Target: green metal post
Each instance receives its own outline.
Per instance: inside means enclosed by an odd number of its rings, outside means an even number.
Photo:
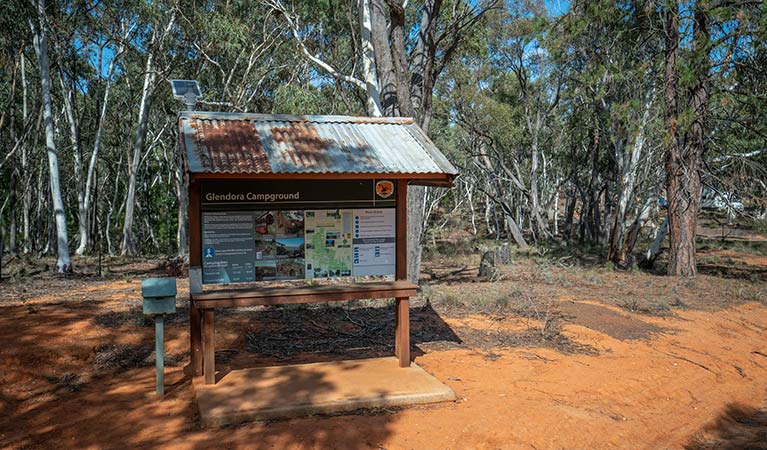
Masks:
[[[155,319],[156,345],[156,394],[162,396],[164,393],[164,314],[156,314]]]

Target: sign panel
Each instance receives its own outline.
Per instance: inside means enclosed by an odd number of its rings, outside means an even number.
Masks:
[[[375,275],[393,275],[395,271],[395,183],[387,180],[218,180],[205,180],[202,185],[202,284]]]
[[[304,210],[279,210],[275,211],[255,211],[255,256],[256,276],[257,280],[297,279],[304,278]]]
[[[366,209],[354,210],[353,264],[353,276],[380,275],[391,275],[395,273],[396,255],[395,251],[396,237],[396,219],[395,209]]]
[[[305,229],[306,253],[306,278],[317,278],[347,276],[352,276],[352,210],[309,210],[305,211],[306,224]]]
[[[254,212],[209,212],[202,215],[202,253],[203,283],[226,283],[255,281],[255,243]]]
[[[395,183],[388,180],[350,180],[343,179],[330,181],[322,180],[204,180],[201,186],[201,211],[264,210],[287,209],[297,210],[304,209],[346,209],[372,207],[395,207]]]

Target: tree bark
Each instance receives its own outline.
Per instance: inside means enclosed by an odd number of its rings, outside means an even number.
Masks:
[[[69,136],[73,151],[75,187],[76,188],[78,208],[78,233],[80,237],[80,243],[75,253],[81,255],[82,253],[80,249],[87,244],[88,227],[87,212],[84,202],[84,198],[82,172],[82,150],[79,126],[74,103],[75,99],[74,88],[65,81],[63,70],[60,73],[60,81],[67,120],[70,128]]]
[[[37,25],[30,18],[30,26],[34,35],[34,44],[39,66],[41,86],[41,95],[45,127],[46,143],[49,166],[50,186],[52,203],[56,226],[57,256],[57,262],[56,267],[58,272],[63,273],[70,272],[72,268],[69,254],[66,215],[61,194],[58,156],[55,141],[50,84],[51,80],[45,19],[45,0],[37,0]]]
[[[397,79],[394,70],[391,47],[390,46],[386,8],[383,0],[371,0],[371,23],[372,27],[371,34],[376,60],[376,66],[380,88],[382,114],[385,116],[397,116],[400,114],[399,103],[397,92]]]
[[[692,276],[697,273],[695,236],[700,199],[700,172],[705,145],[704,122],[708,99],[707,81],[709,56],[707,52],[709,37],[707,14],[699,2],[694,2],[692,55],[702,56],[694,68],[694,80],[689,92],[690,97],[687,105],[694,115],[693,121],[688,130],[680,130],[679,122],[678,57],[679,34],[678,17],[678,6],[665,10],[665,90],[666,106],[665,117],[667,137],[666,170],[666,186],[668,198],[669,238],[669,256],[668,275]]]
[[[177,251],[178,257],[183,257],[189,254],[188,249],[188,177],[184,165],[184,156],[182,151],[176,145],[178,153],[177,163],[175,171],[176,188],[179,205],[178,210]]]
[[[610,245],[607,258],[621,265],[625,260],[625,252],[621,250],[621,242],[623,239],[626,227],[626,215],[629,204],[629,201],[634,194],[634,185],[635,187],[641,157],[645,142],[645,130],[648,125],[651,104],[652,93],[649,99],[645,102],[645,107],[629,157],[627,162],[624,160],[619,188],[618,200],[610,238]]]
[[[364,80],[366,85],[367,97],[367,107],[368,113],[372,116],[378,117],[382,116],[379,88],[376,63],[376,56],[372,39],[372,31],[371,0],[359,0],[359,18],[361,33],[360,39],[361,39],[362,56]]]
[[[670,218],[666,217],[663,222],[661,226],[657,231],[653,241],[653,243],[646,253],[644,259],[640,265],[647,267],[652,267],[657,257],[660,252],[661,246],[665,238],[669,231],[669,219]]]
[[[621,247],[613,261],[615,262],[618,267],[627,268],[631,266],[632,262],[631,253],[632,253],[638,238],[639,232],[649,217],[652,210],[653,197],[649,197],[637,215],[628,232]]]
[[[22,225],[23,229],[22,234],[22,251],[25,255],[31,251],[31,196],[32,192],[31,187],[31,183],[32,177],[30,171],[28,146],[22,144],[21,168],[24,187],[22,198]],[[20,56],[22,84],[22,107],[24,124],[28,119],[28,84],[26,76],[26,59],[22,51]]]
[[[538,189],[538,170],[539,148],[539,135],[542,124],[542,119],[540,110],[536,110],[534,119],[529,118],[530,112],[528,108],[527,115],[527,122],[531,138],[531,159],[530,182],[530,193],[531,207],[530,214],[532,214],[531,229],[533,220],[538,230],[538,236],[541,238],[550,237],[547,224],[543,219],[540,212],[540,205]]]

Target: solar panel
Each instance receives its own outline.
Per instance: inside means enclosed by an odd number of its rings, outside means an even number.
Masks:
[[[195,80],[170,80],[171,85],[172,87],[173,95],[178,98],[182,98],[189,93],[196,95],[197,97],[201,97],[201,91],[198,82]]]

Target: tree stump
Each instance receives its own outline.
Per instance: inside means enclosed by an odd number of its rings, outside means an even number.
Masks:
[[[494,279],[501,273],[497,267],[498,264],[508,264],[511,260],[511,255],[510,246],[507,244],[502,244],[494,249],[485,251],[482,256],[478,273],[479,277]]]
[[[482,256],[478,273],[479,277],[484,277],[489,278],[495,275],[497,271],[495,264],[495,251],[489,250],[484,252]]]

